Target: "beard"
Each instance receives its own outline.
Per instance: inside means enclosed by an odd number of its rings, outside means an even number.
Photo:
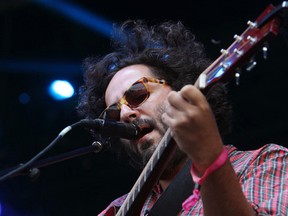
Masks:
[[[134,124],[140,127],[144,124],[147,126],[148,124],[150,129],[151,127],[153,130],[152,132],[156,135],[146,140],[141,143],[134,143],[133,141],[121,140],[125,151],[128,155],[131,160],[130,165],[137,169],[139,171],[143,170],[149,160],[166,132],[168,128],[161,119],[162,114],[165,112],[165,104],[161,104],[156,107],[154,111],[156,112],[155,118],[145,119],[138,119],[132,122]],[[170,161],[165,169],[164,174],[165,177],[165,173],[169,175],[181,162],[187,158],[186,154],[181,151],[177,146],[176,150]],[[170,140],[170,142],[175,142],[174,140]]]

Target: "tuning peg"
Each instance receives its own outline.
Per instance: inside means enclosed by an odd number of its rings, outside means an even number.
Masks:
[[[247,35],[247,40],[249,40],[251,44],[254,44],[256,42],[257,38],[256,37],[252,37],[249,35],[248,37]]]
[[[263,47],[262,46],[263,58],[266,60],[268,57],[268,43],[265,43]]]
[[[236,54],[237,54],[238,57],[242,55],[243,53],[244,52],[236,48],[232,51]]]
[[[247,23],[251,28],[255,28],[257,25],[255,22],[249,21]]]
[[[240,69],[235,70],[237,71],[235,74],[235,82],[238,87],[240,84],[240,77],[241,73]]]
[[[246,68],[247,71],[251,71],[257,64],[257,62],[253,60],[251,60],[248,64],[248,66]]]
[[[227,63],[221,62],[220,65],[223,69],[227,69],[229,66]]]
[[[221,48],[220,53],[224,55],[228,55],[228,50],[224,49],[222,49]]]
[[[235,33],[234,38],[235,40],[239,42],[244,38],[240,36],[236,34]]]

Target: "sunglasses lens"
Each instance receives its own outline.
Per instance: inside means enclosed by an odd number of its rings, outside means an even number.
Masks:
[[[132,85],[125,93],[124,97],[120,99],[121,100],[117,103],[112,105],[104,110],[102,114],[101,114],[99,118],[105,119],[109,119],[119,121],[120,119],[121,105],[125,104],[132,108],[138,107],[141,104],[149,97],[149,91],[143,82],[147,83],[149,81],[145,78],[144,80],[142,79]]]
[[[106,109],[101,116],[101,118],[106,119],[114,120],[119,121],[120,119],[120,111],[117,106],[118,105],[112,105]]]
[[[139,82],[130,87],[130,88],[126,93],[125,95],[127,103],[133,107],[140,105],[148,97],[148,93],[147,89],[143,83]]]

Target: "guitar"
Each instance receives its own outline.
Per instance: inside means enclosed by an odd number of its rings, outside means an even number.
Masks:
[[[236,77],[236,83],[239,76],[236,69],[243,67],[243,65],[249,61],[253,55],[263,47],[264,53],[266,48],[263,46],[266,42],[279,34],[280,28],[285,24],[284,19],[287,12],[288,2],[284,1],[276,7],[271,4],[266,8],[254,22],[248,21],[248,28],[240,35],[235,35],[234,37],[235,41],[226,49],[221,49],[221,55],[200,75],[195,84],[202,92],[206,92],[217,82],[226,82],[232,77]],[[126,198],[123,204],[115,216],[121,216],[140,215],[142,207],[151,190],[161,175],[173,154],[176,148],[176,144],[171,137],[170,129],[168,129],[145,167]],[[252,67],[253,63],[249,66]]]

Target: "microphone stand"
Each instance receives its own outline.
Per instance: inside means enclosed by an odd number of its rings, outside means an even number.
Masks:
[[[21,172],[13,173],[15,174],[9,176],[9,178],[18,176],[22,176],[27,175],[33,179],[37,178],[39,176],[40,172],[38,168],[44,167],[64,161],[69,159],[74,158],[94,152],[94,153],[98,153],[102,151],[103,147],[102,143],[98,141],[94,141],[91,146],[85,147],[84,147],[54,156],[41,160],[33,162],[23,170]],[[19,164],[18,166],[12,167],[2,171],[0,171],[0,176],[2,176],[17,168],[21,167],[24,164]]]
[[[137,126],[133,124],[123,123],[115,121],[109,121],[101,119],[83,119],[75,123],[64,128],[53,141],[40,152],[32,158],[27,162],[19,165],[13,168],[0,172],[0,182],[4,180],[13,176],[28,175],[32,178],[36,178],[39,174],[39,170],[38,168],[59,162],[68,159],[92,152],[100,152],[107,144],[104,140],[104,145],[99,141],[93,142],[92,146],[83,148],[66,153],[50,158],[41,161],[37,160],[41,157],[54,146],[70,131],[74,128],[78,126],[83,126],[87,128],[96,130],[100,133],[105,135],[112,136],[120,137],[128,139],[134,139],[138,138],[141,134],[141,130]]]

